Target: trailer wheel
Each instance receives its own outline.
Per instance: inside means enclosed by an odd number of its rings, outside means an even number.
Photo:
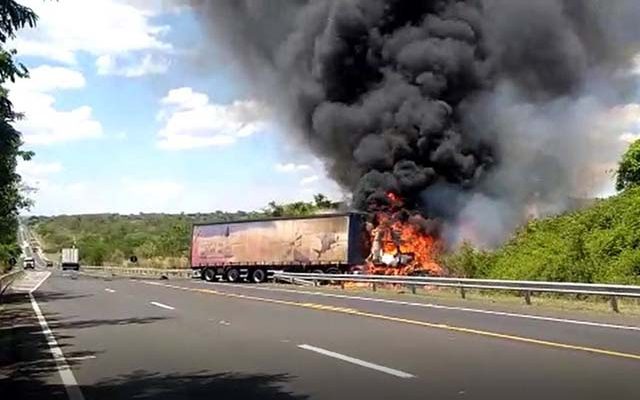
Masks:
[[[330,267],[327,271],[328,274],[340,274],[341,272],[339,268],[335,267]]]
[[[265,282],[267,279],[267,271],[263,269],[256,269],[250,273],[250,277],[249,281],[257,284]]]
[[[325,271],[324,271],[320,269],[316,269],[311,272],[314,274],[325,274]],[[330,283],[329,281],[325,280],[320,280],[319,279],[318,284],[322,285],[326,285]]]
[[[212,268],[207,268],[202,272],[203,278],[204,276],[205,281],[209,282],[213,282],[217,281],[216,270]]]
[[[231,283],[235,283],[239,281],[240,279],[240,271],[235,268],[231,268],[226,271],[225,277],[226,275],[226,280]]]
[[[341,272],[339,268],[335,267],[331,267],[327,269],[327,273],[330,274],[340,274]],[[329,284],[333,285],[337,285],[341,282],[335,280],[331,280],[330,282],[329,280]]]

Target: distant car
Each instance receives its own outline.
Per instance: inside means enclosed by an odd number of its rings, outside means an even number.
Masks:
[[[24,259],[24,269],[35,269],[35,264],[34,259],[29,257]]]
[[[54,264],[52,263],[54,262],[48,261],[46,263],[46,267],[53,267]]]

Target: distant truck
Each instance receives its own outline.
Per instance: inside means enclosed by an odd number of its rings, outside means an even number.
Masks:
[[[26,257],[24,260],[24,269],[35,269],[35,262],[33,258],[31,257]]]
[[[244,276],[248,282],[260,283],[266,280],[270,271],[281,270],[294,272],[343,273],[349,271],[353,266],[362,265],[366,260],[365,247],[363,242],[365,225],[362,215],[357,213],[329,214],[306,217],[257,219],[218,223],[194,224],[192,232],[190,266],[203,280],[214,281],[223,278],[230,282],[239,282]]]
[[[79,270],[80,265],[79,262],[79,253],[77,248],[68,248],[62,249],[61,264],[62,270]]]

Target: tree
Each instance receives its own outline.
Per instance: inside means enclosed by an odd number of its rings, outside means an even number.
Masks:
[[[12,0],[0,1],[0,265],[4,263],[10,256],[15,256],[19,251],[17,240],[18,217],[20,210],[29,206],[29,202],[22,193],[22,185],[20,177],[15,171],[19,157],[27,161],[34,154],[21,150],[22,141],[21,135],[12,125],[23,116],[14,111],[7,89],[3,86],[9,81],[14,83],[17,78],[28,78],[28,71],[24,66],[14,60],[15,50],[5,48],[7,40],[15,38],[16,31],[27,26],[34,27],[37,21],[37,16],[30,8],[23,6]]]
[[[279,217],[284,215],[284,207],[278,204],[274,201],[270,201],[272,202],[269,202],[267,207],[265,211],[267,214],[273,217]]]
[[[318,209],[336,209],[339,207],[339,203],[331,201],[327,196],[321,193],[317,193],[319,194],[313,195],[314,199],[315,205]]]
[[[619,191],[635,185],[640,184],[640,139],[631,144],[621,159],[616,175],[617,175],[616,188]]]

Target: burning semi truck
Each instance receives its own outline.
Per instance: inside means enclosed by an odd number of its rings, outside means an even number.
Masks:
[[[260,283],[266,280],[270,271],[283,270],[290,272],[339,273],[348,273],[356,269],[363,269],[369,273],[402,275],[422,273],[439,275],[441,271],[433,259],[437,246],[436,240],[408,221],[395,220],[392,215],[384,216],[378,215],[373,223],[364,213],[352,213],[320,215],[305,217],[259,219],[194,225],[192,233],[191,256],[191,268],[203,279],[210,281],[224,279],[230,282],[237,282],[245,278],[248,282]]]

